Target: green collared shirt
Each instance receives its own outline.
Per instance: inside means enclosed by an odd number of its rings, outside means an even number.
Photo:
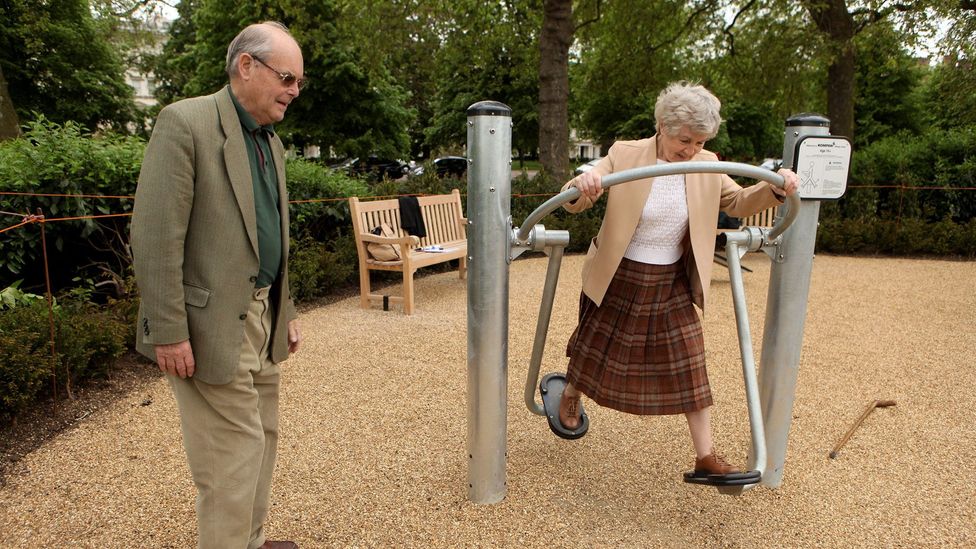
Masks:
[[[255,287],[260,288],[270,286],[276,279],[282,262],[281,225],[277,176],[269,138],[274,135],[274,129],[272,125],[259,126],[255,120],[240,104],[231,90],[230,95],[237,111],[243,130],[253,184],[258,235],[259,259],[260,266]]]

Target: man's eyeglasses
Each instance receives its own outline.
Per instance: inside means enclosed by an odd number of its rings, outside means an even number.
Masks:
[[[300,90],[305,88],[308,82],[308,80],[304,78],[298,78],[289,72],[281,72],[271,66],[254,54],[250,54],[252,58],[276,74],[281,81],[285,86],[289,87],[297,82],[297,85]]]

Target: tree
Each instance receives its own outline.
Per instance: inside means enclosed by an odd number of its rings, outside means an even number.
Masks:
[[[7,139],[18,137],[20,134],[19,121],[8,91],[7,83],[3,75],[2,64],[0,64],[0,141]]]
[[[277,20],[287,25],[303,49],[305,73],[311,82],[289,109],[289,114],[276,128],[286,141],[300,146],[311,144],[341,156],[349,155],[364,156],[371,153],[400,158],[408,153],[410,143],[406,130],[412,123],[413,113],[405,106],[406,94],[383,66],[368,67],[363,59],[372,42],[361,37],[347,41],[337,27],[344,21],[344,15],[337,1],[303,2],[286,2],[215,0],[195,0],[184,7],[181,2],[181,16],[189,14],[191,21],[173,26],[172,45],[167,45],[168,51],[174,55],[161,72],[166,93],[176,97],[185,97],[215,92],[228,82],[224,68],[227,46],[243,26],[265,20]]]
[[[21,120],[32,120],[36,112],[55,122],[76,121],[91,129],[108,125],[120,128],[133,117],[132,89],[125,83],[120,58],[102,35],[86,0],[62,0],[55,2],[36,0],[8,0],[0,5],[0,18],[5,22],[0,28],[0,66],[6,78],[10,98]]]
[[[812,39],[817,33],[808,23],[804,24],[805,12],[793,3],[768,2],[760,5],[756,2],[744,2],[711,33],[712,45],[697,46],[706,53],[697,71],[701,79],[722,101],[722,116],[725,122],[720,129],[718,136],[707,145],[709,149],[731,159],[755,162],[767,157],[777,157],[782,154],[784,121],[791,115],[801,112],[824,112],[823,74],[826,68],[819,55],[819,40]]]
[[[579,60],[572,68],[574,110],[576,114],[575,125],[598,141],[606,150],[615,139],[646,137],[654,132],[653,106],[656,96],[668,82],[679,79],[694,79],[698,70],[695,50],[690,47],[708,36],[707,29],[713,27],[714,2],[677,5],[666,1],[629,0],[605,4],[598,22],[577,32]]]
[[[854,113],[855,51],[853,40],[857,30],[852,13],[848,11],[846,0],[801,0],[816,26],[825,36],[831,59],[827,72],[827,116],[831,119],[831,133],[854,137]]]
[[[171,24],[168,37],[160,53],[151,61],[157,80],[155,96],[160,105],[165,105],[186,97],[184,90],[192,78],[198,64],[192,48],[196,40],[196,27],[194,23],[195,15],[201,0],[181,0],[177,6],[178,17]]]
[[[512,144],[519,156],[534,153],[538,146],[538,59],[537,36],[541,13],[535,0],[486,3],[475,0],[464,0],[452,3],[442,28],[443,44],[434,57],[436,91],[433,98],[433,117],[425,135],[431,148],[459,148],[466,140],[466,110],[471,104],[483,100],[497,100],[512,108],[513,126]]]
[[[573,0],[543,0],[544,10],[542,29],[539,39],[539,151],[540,161],[544,169],[560,181],[566,179],[568,174],[568,148],[569,130],[568,113],[569,91],[569,51],[575,31],[573,17]]]
[[[449,11],[450,0],[400,0],[393,2],[386,0],[363,0],[355,2],[345,2],[342,8],[342,17],[337,28],[346,43],[367,42],[370,47],[361,49],[363,68],[375,79],[385,77],[396,84],[405,93],[405,107],[413,113],[414,121],[407,129],[410,140],[410,155],[415,158],[430,158],[432,150],[426,142],[424,129],[430,125],[433,117],[433,97],[435,93],[435,66],[430,60],[441,45],[440,30],[444,27]]]
[[[919,36],[930,34],[936,23],[936,19],[932,17],[946,3],[939,0],[920,0],[911,4],[889,3],[881,1],[870,1],[851,8],[846,0],[801,0],[824,39],[829,62],[826,85],[828,116],[831,120],[831,132],[855,138],[854,99],[856,95],[855,84],[857,66],[855,38],[857,34],[879,23],[900,27],[899,36],[906,47],[916,43]],[[969,0],[962,0],[959,4],[966,4]]]
[[[856,53],[859,58],[873,60],[873,62],[858,63],[855,78],[855,106],[854,110],[856,127],[855,146],[863,146],[903,130],[915,134],[922,130],[919,86],[922,74],[915,59],[905,50],[900,36],[889,22],[880,23],[858,35],[855,41]]]
[[[949,30],[940,46],[942,57],[941,62],[936,65],[925,85],[924,93],[928,116],[928,122],[940,128],[953,128],[976,127],[976,96],[973,92],[976,87],[976,68],[974,64],[976,55],[976,1],[950,2],[941,13],[951,23]]]

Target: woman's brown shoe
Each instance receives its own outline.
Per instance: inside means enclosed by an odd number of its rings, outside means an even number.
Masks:
[[[564,390],[561,397],[559,407],[559,420],[563,427],[569,430],[575,430],[580,426],[581,420],[580,421],[581,409],[580,403],[581,395],[579,393],[575,396],[568,396]]]
[[[702,458],[696,458],[694,471],[696,475],[704,474],[709,475],[725,475],[735,473],[740,473],[739,469],[726,462],[724,458],[713,451],[711,454]]]

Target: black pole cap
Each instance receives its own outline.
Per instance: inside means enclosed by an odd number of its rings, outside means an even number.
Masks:
[[[502,116],[511,117],[511,108],[500,102],[487,100],[472,104],[467,110],[467,116]]]
[[[800,126],[829,127],[830,125],[830,120],[824,116],[814,113],[801,113],[789,117],[786,121],[785,126],[790,127]]]

